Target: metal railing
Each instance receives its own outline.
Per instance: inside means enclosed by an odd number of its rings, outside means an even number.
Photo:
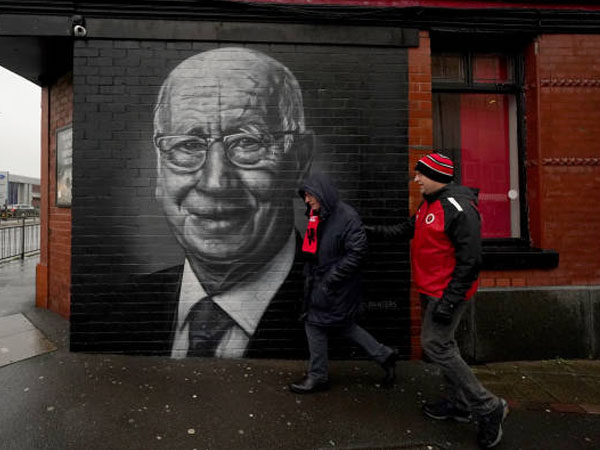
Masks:
[[[20,257],[22,259],[29,255],[39,252],[40,248],[40,223],[39,218],[24,218],[6,219],[0,220],[0,262],[8,259]]]

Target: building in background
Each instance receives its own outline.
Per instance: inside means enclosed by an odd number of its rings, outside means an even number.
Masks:
[[[484,236],[484,266],[478,291],[462,326],[461,350],[471,361],[585,357],[600,357],[600,242],[595,235],[600,226],[600,151],[600,6],[590,1],[387,1],[323,0],[192,2],[187,1],[131,0],[109,4],[93,0],[32,2],[22,5],[0,0],[0,64],[42,86],[42,178],[41,189],[42,251],[37,273],[37,304],[71,318],[71,343],[76,350],[113,351],[117,343],[124,352],[145,353],[158,336],[151,327],[138,333],[136,342],[124,339],[122,318],[136,311],[151,322],[169,322],[170,315],[130,301],[131,277],[144,277],[180,265],[183,258],[158,204],[167,200],[164,174],[159,176],[157,161],[167,163],[199,192],[221,187],[231,194],[242,185],[241,178],[225,179],[194,177],[203,165],[212,166],[210,157],[192,168],[186,156],[176,162],[171,157],[206,140],[227,146],[227,153],[207,153],[214,159],[237,153],[231,139],[249,130],[220,130],[227,136],[209,135],[195,127],[154,133],[154,109],[164,79],[183,60],[214,48],[243,47],[261,52],[289,69],[297,78],[303,98],[306,127],[315,144],[313,166],[332,174],[343,198],[354,205],[367,223],[382,223],[406,218],[417,207],[420,195],[411,182],[415,161],[436,148],[454,158],[459,182],[479,188]],[[405,357],[419,357],[420,313],[418,299],[411,285],[407,245],[374,246],[366,271],[365,321],[380,339],[398,346]],[[208,228],[225,227],[233,218],[212,219],[196,208],[193,220]],[[148,303],[163,295],[158,284],[148,285]],[[216,215],[225,209],[221,206],[207,209]],[[267,176],[256,170],[253,181]],[[223,166],[233,173],[230,159]]]
[[[18,204],[23,204],[32,206],[39,209],[41,200],[40,197],[40,179],[12,174],[6,171],[0,171],[0,206],[8,206]]]

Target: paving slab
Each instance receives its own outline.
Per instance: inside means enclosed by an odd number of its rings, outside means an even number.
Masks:
[[[578,374],[535,373],[529,373],[529,378],[539,385],[540,389],[546,392],[554,398],[556,403],[567,403],[574,404],[583,403],[600,404],[600,390],[593,384],[593,378],[587,378]]]
[[[19,313],[10,316],[0,317],[0,367],[9,364],[46,353],[57,349],[57,347],[44,336],[24,315]]]
[[[0,317],[0,339],[6,337],[19,333],[36,329],[34,325],[24,316],[20,313],[16,314]]]
[[[475,372],[479,379],[485,387],[499,396],[519,402],[525,402],[548,403],[558,401],[549,391],[541,389],[539,384],[533,379],[528,376],[518,372],[508,372],[501,374],[496,374],[490,375],[477,369]]]

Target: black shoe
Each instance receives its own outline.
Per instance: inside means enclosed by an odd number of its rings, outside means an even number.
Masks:
[[[393,386],[396,376],[395,371],[396,363],[399,359],[399,355],[397,350],[393,350],[393,351],[386,359],[381,365],[381,366],[385,373],[381,383],[385,387],[389,387]]]
[[[290,384],[290,391],[300,394],[305,394],[312,393],[329,389],[329,381],[319,381],[309,377],[306,377],[301,380]]]
[[[453,419],[459,422],[467,423],[471,421],[472,417],[470,412],[460,409],[455,406],[448,400],[442,400],[435,403],[426,403],[423,407],[423,413],[428,417],[437,420],[442,420]]]
[[[491,448],[497,445],[500,441],[502,437],[502,424],[509,412],[509,408],[506,401],[500,397],[500,404],[490,413],[479,418],[478,433],[477,437],[479,445],[484,448]]]

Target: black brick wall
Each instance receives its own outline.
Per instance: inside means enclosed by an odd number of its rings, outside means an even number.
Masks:
[[[131,288],[140,277],[182,263],[183,254],[170,232],[159,203],[154,198],[157,176],[152,134],[153,107],[160,85],[171,70],[184,59],[199,52],[219,47],[219,43],[150,41],[82,40],[75,42],[73,70],[74,74],[72,252],[72,285],[71,346],[74,351],[157,353],[147,342],[164,338],[147,327],[133,339],[127,324],[129,314],[137,308],[142,316],[148,313],[141,304],[131,302]],[[407,49],[394,48],[324,45],[247,45],[274,58],[289,68],[296,76],[302,89],[307,127],[318,137],[313,169],[324,170],[334,178],[343,199],[357,208],[366,223],[392,222],[408,216],[407,172],[408,84]],[[365,311],[360,323],[385,343],[398,347],[407,358],[410,352],[409,331],[409,266],[407,245],[372,245],[365,271],[366,284]],[[298,342],[289,348],[276,348],[267,356],[304,357],[305,339],[299,334]],[[364,357],[362,352],[343,344],[343,351],[333,353],[334,357]],[[296,223],[301,234],[304,230],[303,204],[296,201]],[[243,43],[226,45],[244,47]]]

